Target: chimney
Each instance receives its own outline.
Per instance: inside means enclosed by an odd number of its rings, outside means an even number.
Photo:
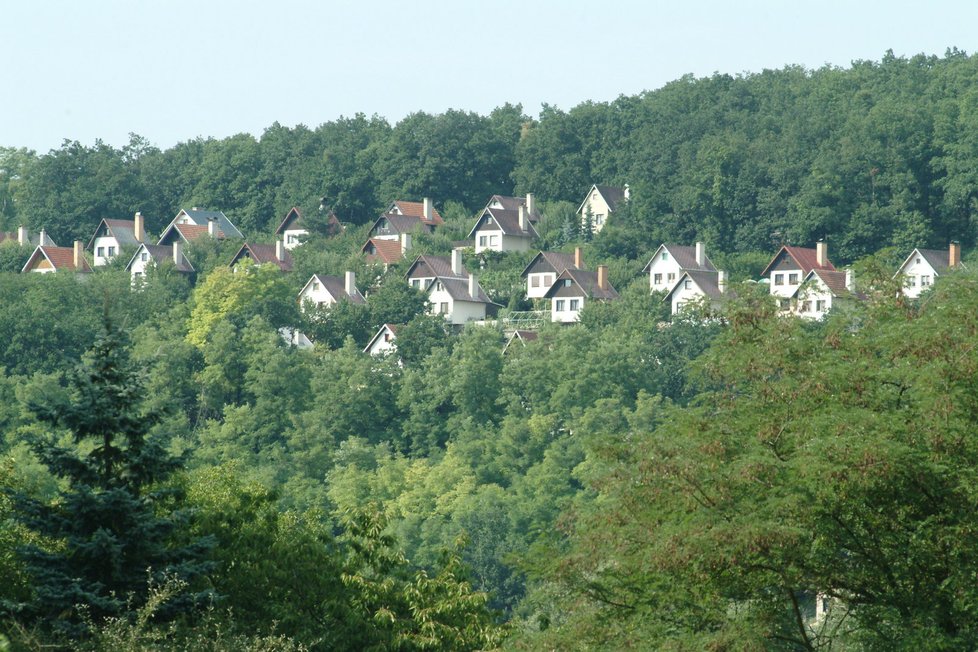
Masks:
[[[17,236],[18,242],[21,246],[25,246],[29,244],[29,232],[26,226],[18,226]]]
[[[429,222],[433,222],[433,209],[432,200],[426,196],[423,200],[423,210],[424,220]]]
[[[816,245],[816,258],[818,267],[823,267],[827,266],[828,262],[827,253],[827,243],[823,240],[819,240]]]
[[[574,266],[578,269],[584,269],[583,259],[582,252],[582,248],[578,246],[575,248],[574,257]]]
[[[624,189],[624,199],[627,200],[630,198],[630,189],[628,184],[625,184]]]
[[[477,294],[478,288],[478,283],[474,274],[469,274],[469,295],[473,300],[477,300],[478,296]]]
[[[457,249],[453,249],[451,256],[451,265],[452,273],[456,276],[462,276],[462,254],[461,250]]]
[[[960,243],[956,241],[951,241],[949,248],[949,268],[956,268],[960,263]]]
[[[142,213],[137,211],[134,216],[134,236],[137,241],[142,243],[145,239],[144,219]]]
[[[697,266],[701,268],[705,266],[706,255],[705,254],[705,244],[702,242],[695,242],[695,257]]]
[[[606,265],[599,265],[597,268],[597,284],[599,289],[604,290],[608,290],[608,278],[607,280],[608,269]]]
[[[45,233],[44,229],[41,229],[39,233],[39,245],[44,246],[54,246],[52,241],[49,236]]]
[[[217,220],[213,219],[208,219],[208,233],[210,237],[215,238],[217,237]]]
[[[726,290],[727,281],[726,272],[721,270],[722,271],[718,271],[718,276],[717,283],[720,294],[725,294]]]
[[[536,213],[535,201],[535,196],[531,193],[527,193],[525,203],[528,216],[532,217]]]
[[[400,237],[402,255],[406,252],[411,249],[411,235],[407,233],[402,233]]]
[[[275,255],[276,259],[280,262],[285,262],[285,249],[283,240],[277,239],[275,245]]]
[[[83,243],[79,240],[75,240],[73,244],[73,265],[76,270],[82,270],[84,258],[83,249]]]
[[[178,239],[173,242],[173,259],[174,265],[178,267],[181,265],[183,256],[182,249],[182,242]]]
[[[854,292],[854,271],[850,268],[845,270],[845,283],[846,289],[850,292]]]
[[[193,206],[191,210],[194,211],[199,211],[199,208],[197,206]]]
[[[519,207],[519,226],[521,230],[525,232],[528,231],[527,216],[526,214],[527,210],[525,206],[521,204]]]
[[[356,295],[357,291],[355,283],[355,273],[352,271],[346,271],[344,278],[345,283],[344,284],[346,294],[351,297]]]

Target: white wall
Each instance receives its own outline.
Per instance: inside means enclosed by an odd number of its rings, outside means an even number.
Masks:
[[[589,207],[592,215],[592,230],[596,233],[602,229],[606,221],[610,211],[608,205],[598,190],[594,189],[589,196],[583,206],[581,213],[581,223],[584,227],[588,209]]]
[[[526,294],[527,298],[542,298],[547,292],[555,281],[557,274],[554,272],[547,272],[545,273],[532,273],[527,275],[527,285]]]
[[[907,264],[903,269],[904,280],[903,291],[904,295],[911,298],[916,298],[933,284],[937,274],[928,262],[917,253]]]
[[[687,277],[683,280],[681,284],[672,295],[671,300],[671,310],[673,315],[680,313],[683,309],[684,305],[693,302],[700,302],[705,295],[701,289],[697,284]]]
[[[112,236],[100,236],[94,239],[93,253],[94,261],[94,266],[101,266],[105,265],[114,257],[119,255],[120,251],[120,247],[118,241]],[[113,252],[110,255],[110,246]],[[102,255],[99,254],[101,248]]]
[[[580,311],[583,307],[585,302],[585,297],[553,297],[551,300],[551,316],[552,322],[570,323],[578,321]],[[576,302],[573,307],[571,302]]]
[[[667,292],[671,290],[682,273],[679,265],[668,252],[664,250],[657,251],[655,259],[651,263],[649,271],[650,287],[650,291],[662,291]]]
[[[288,229],[283,232],[283,240],[285,248],[289,250],[293,249],[301,244],[301,237],[308,235],[308,231],[304,229]]]

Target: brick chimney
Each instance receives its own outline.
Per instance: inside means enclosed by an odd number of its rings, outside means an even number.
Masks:
[[[536,213],[535,198],[532,193],[527,193],[525,202],[526,208],[528,215],[532,217]]]
[[[400,235],[400,239],[402,255],[406,252],[411,249],[411,235],[407,233],[403,233]]]
[[[285,249],[283,240],[277,239],[275,245],[275,255],[276,259],[280,262],[285,262]]]
[[[827,248],[827,243],[823,240],[819,240],[816,244],[816,259],[818,267],[825,267],[828,265]]]
[[[433,209],[432,200],[426,196],[423,200],[423,212],[424,220],[429,222],[433,222]]]
[[[76,270],[81,270],[83,266],[84,256],[84,248],[83,243],[79,240],[75,240],[73,244],[73,265]]]
[[[604,290],[608,290],[608,269],[606,265],[599,265],[597,268],[597,284],[599,289]]]
[[[344,286],[346,294],[351,297],[356,295],[357,291],[355,281],[355,273],[352,271],[346,271],[344,277]]]
[[[145,241],[145,230],[144,219],[142,213],[137,211],[134,216],[134,236],[137,241],[141,243]]]
[[[213,238],[217,238],[218,227],[216,219],[208,219],[208,235]]]
[[[584,269],[582,250],[579,246],[575,248],[574,257],[574,264],[577,269]]]
[[[178,267],[181,265],[183,255],[182,250],[182,242],[178,239],[173,242],[173,253],[172,253],[174,265]]]
[[[451,265],[452,273],[456,276],[462,276],[462,254],[461,250],[457,249],[453,249],[451,256]]]
[[[26,226],[19,226],[17,233],[18,242],[21,246],[25,246],[29,244],[29,232]]]
[[[955,268],[959,266],[961,257],[960,254],[960,243],[956,241],[951,241],[949,248],[949,268]]]
[[[527,210],[525,206],[521,204],[519,207],[519,226],[522,231],[526,232],[528,229]]]
[[[695,242],[695,257],[697,266],[701,268],[705,266],[706,257],[705,250],[705,244],[702,242]]]
[[[725,294],[726,290],[727,280],[726,272],[721,270],[722,271],[718,271],[718,276],[717,283],[720,294]]]

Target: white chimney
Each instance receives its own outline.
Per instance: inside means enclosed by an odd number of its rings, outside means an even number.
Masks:
[[[850,268],[845,270],[845,283],[846,289],[850,292],[854,292],[854,271]]]
[[[18,242],[21,246],[25,246],[29,244],[29,232],[26,226],[19,226],[17,233]]]
[[[535,196],[531,193],[527,193],[526,198],[526,207],[528,215],[532,218],[536,211],[535,202]]]
[[[819,267],[823,267],[827,266],[828,262],[827,253],[827,243],[823,240],[819,240],[816,245],[816,257],[817,263]]]
[[[432,200],[426,196],[423,200],[423,208],[424,220],[429,222],[433,221],[433,209]]]
[[[208,219],[208,232],[209,236],[213,238],[217,237],[217,231],[218,229],[217,220],[213,219]]]
[[[574,257],[574,264],[577,269],[583,270],[584,268],[582,252],[582,248],[578,246],[575,248]]]
[[[717,283],[720,294],[725,294],[726,290],[727,280],[726,276],[726,272],[721,270],[722,271],[718,271],[718,278]]]
[[[701,268],[705,266],[706,255],[705,254],[705,244],[702,242],[695,242],[695,254],[696,262],[697,266]]]
[[[54,246],[53,240],[47,235],[44,229],[41,229],[39,233],[39,246]]]
[[[84,258],[83,250],[84,251],[83,243],[79,240],[75,240],[73,244],[73,264],[75,269],[78,270],[82,269]]]
[[[357,291],[355,283],[355,273],[352,271],[345,271],[344,284],[346,294],[351,297],[356,295]]]
[[[178,239],[173,242],[173,260],[174,264],[178,267],[181,265],[183,256],[182,251],[182,242]]]
[[[949,248],[949,267],[956,268],[960,263],[960,243],[956,241],[951,241]]]
[[[406,252],[411,249],[411,235],[407,233],[402,233],[400,237],[402,255]]]
[[[285,262],[285,249],[283,240],[277,239],[275,245],[275,253],[276,259],[280,262]]]
[[[474,300],[478,299],[477,291],[478,289],[478,285],[475,274],[469,274],[469,296]]]
[[[457,249],[453,249],[451,256],[451,267],[453,275],[458,276],[462,276],[462,254],[461,250]]]
[[[145,239],[144,219],[142,213],[137,211],[134,216],[134,237],[139,242],[143,242]]]
[[[630,198],[630,189],[628,184],[625,184],[624,189],[624,199],[627,200]]]
[[[608,287],[608,278],[607,280],[608,269],[606,265],[599,265],[597,269],[598,288],[605,291]]]
[[[519,226],[521,230],[525,232],[528,231],[528,226],[527,222],[526,209],[524,205],[519,205]]]

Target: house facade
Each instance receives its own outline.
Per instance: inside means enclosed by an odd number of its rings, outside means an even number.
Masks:
[[[510,251],[529,251],[533,242],[538,236],[537,232],[529,218],[529,210],[521,204],[516,210],[509,210],[487,206],[476,221],[468,236],[474,245],[475,252],[479,253],[486,250],[503,252]]]
[[[207,236],[218,239],[244,239],[243,235],[221,211],[206,211],[195,207],[189,210],[181,209],[176,216],[164,230],[157,244],[162,245],[170,245],[176,240],[181,240],[186,244],[200,237]]]
[[[801,285],[813,269],[836,271],[827,254],[827,244],[823,241],[819,241],[814,249],[783,245],[764,270],[762,276],[769,286],[770,293],[779,300],[780,309],[784,314],[792,311],[792,300]]]
[[[429,283],[438,277],[457,278],[467,279],[469,274],[462,262],[462,251],[455,249],[450,257],[423,255],[418,256],[409,268],[405,276],[409,286],[422,291],[426,290]]]
[[[283,240],[279,239],[273,244],[264,244],[244,243],[229,263],[229,267],[235,271],[244,260],[250,260],[254,265],[273,264],[286,273],[293,270],[293,259]]]
[[[302,216],[298,207],[292,207],[288,212],[283,220],[275,231],[276,237],[283,242],[285,248],[290,250],[300,245],[309,233],[302,223]]]
[[[684,313],[692,306],[706,306],[712,314],[719,310],[721,301],[726,293],[727,280],[725,272],[721,271],[687,270],[682,272],[677,281],[663,299],[671,305],[671,314],[676,315]]]
[[[129,247],[138,246],[146,241],[144,218],[141,212],[136,212],[133,220],[102,219],[88,245],[87,249],[92,252],[94,267],[105,265],[122,252],[123,247]]]
[[[473,321],[482,321],[495,314],[499,307],[491,301],[479,285],[475,276],[471,274],[466,278],[458,278],[438,277],[429,283],[427,291],[430,315],[442,315],[452,325],[460,325]]]
[[[715,273],[717,270],[707,255],[705,244],[697,241],[694,246],[689,246],[673,244],[661,244],[642,271],[649,275],[650,291],[670,292],[676,284],[683,272],[687,271],[710,272]]]
[[[396,342],[396,326],[392,324],[384,324],[373,337],[363,350],[367,354],[375,356],[395,355],[397,351]]]
[[[902,264],[893,278],[902,278],[902,292],[904,296],[911,298],[917,298],[933,284],[937,277],[949,270],[964,268],[961,258],[960,243],[952,242],[947,250],[915,249]]]
[[[539,299],[544,297],[559,275],[568,268],[584,269],[581,247],[577,247],[573,254],[558,252],[539,252],[529,264],[524,269],[520,276],[526,280],[526,296],[530,299]]]
[[[617,299],[619,295],[609,282],[607,266],[602,265],[595,271],[567,269],[559,275],[544,297],[551,302],[551,322],[570,323],[578,321],[580,312],[589,301],[607,301]]]
[[[75,241],[72,247],[62,247],[39,245],[35,248],[28,260],[20,271],[24,273],[51,273],[59,271],[65,271],[77,273],[87,273],[92,271],[84,255],[84,244],[80,241]]]
[[[837,308],[856,299],[853,274],[852,270],[839,271],[816,268],[810,271],[792,297],[791,312],[799,317],[812,320],[819,320],[824,318],[833,308]]]
[[[596,233],[602,230],[608,218],[615,210],[619,206],[629,198],[629,190],[627,185],[623,187],[606,186],[594,184],[588,192],[578,210],[582,228],[587,228],[589,222],[592,233]]]
[[[136,251],[126,266],[126,270],[130,273],[133,286],[138,286],[145,278],[151,268],[157,268],[165,264],[172,264],[178,272],[192,275],[195,271],[189,260],[183,252],[183,242],[178,240],[170,245],[153,245],[142,243]]]
[[[316,308],[327,307],[341,301],[345,300],[360,304],[367,302],[356,286],[355,272],[347,271],[343,277],[315,274],[310,278],[300,291],[297,298],[301,309],[304,311],[310,307]]]

